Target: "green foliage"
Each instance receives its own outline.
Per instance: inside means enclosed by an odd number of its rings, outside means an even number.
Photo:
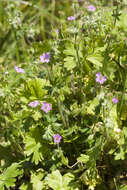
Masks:
[[[43,171],[41,170],[37,171],[36,173],[32,173],[31,177],[31,181],[33,188],[33,189],[37,190],[40,189],[40,190],[44,188],[44,181],[42,181],[42,179],[44,176]]]
[[[126,167],[127,159],[127,65],[127,44],[126,40],[127,36],[127,26],[126,1],[122,0],[117,0],[114,2],[101,0],[97,1],[90,0],[88,5],[92,4],[96,7],[96,11],[90,11],[86,1],[71,0],[71,1],[40,0],[36,1],[32,0],[27,1],[17,0],[1,0],[0,3],[0,140],[0,189],[41,190],[78,190],[82,189],[93,190],[111,190],[126,189],[126,179],[127,171]],[[40,55],[45,55],[46,51],[50,53],[50,58],[42,63],[40,59]],[[75,16],[74,20],[69,20],[68,16]],[[114,102],[113,98],[117,98],[118,102]],[[19,72],[15,67],[19,67]],[[98,80],[99,72],[101,76]]]
[[[48,146],[47,148],[46,143],[43,142],[41,132],[39,129],[40,128],[32,128],[28,134],[27,133],[26,137],[24,141],[25,145],[25,154],[28,156],[32,155],[32,162],[35,162],[33,163],[37,164],[40,162],[38,161],[44,160],[44,155],[45,157],[48,151]]]
[[[69,71],[71,71],[74,67],[75,69],[76,64],[73,57],[66,57],[64,60],[65,63],[64,64],[65,68]]]
[[[29,93],[31,97],[34,98],[40,99],[46,94],[46,90],[43,89],[46,84],[46,81],[42,79],[36,79],[32,80],[29,80],[27,84],[27,91],[26,89],[27,96]]]
[[[89,156],[82,154],[81,155],[81,156],[77,158],[78,161],[84,163],[84,164],[88,162],[89,160]]]
[[[102,67],[102,57],[100,55],[94,54],[93,55],[89,55],[87,58],[87,60],[94,64],[99,68],[100,67]]]
[[[50,187],[54,190],[70,190],[73,188],[69,187],[69,183],[73,180],[74,180],[74,176],[70,173],[68,173],[63,176],[61,174],[59,171],[60,170],[55,170],[57,171],[54,171],[50,174],[47,176],[46,181],[49,186]]]
[[[127,188],[127,186],[122,185],[120,188],[120,190],[126,190]]]
[[[4,190],[5,185],[7,189],[8,188],[15,186],[16,178],[17,177],[21,175],[22,175],[23,171],[18,167],[20,167],[19,163],[14,163],[4,171],[3,174],[0,175],[0,189],[3,190]]]

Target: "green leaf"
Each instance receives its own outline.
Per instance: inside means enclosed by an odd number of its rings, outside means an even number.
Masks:
[[[127,128],[125,126],[123,129],[123,133],[127,139]]]
[[[32,185],[29,183],[22,183],[21,187],[20,185],[20,190],[32,190]]]
[[[80,162],[83,162],[84,164],[88,162],[89,160],[89,156],[84,154],[80,154],[82,155],[76,159]]]
[[[74,67],[75,69],[76,64],[73,57],[69,57],[69,56],[65,58],[64,61],[64,67],[69,71],[73,69]]]
[[[127,185],[122,185],[121,187],[120,185],[120,190],[127,190]]]
[[[63,176],[61,174],[59,171],[60,170],[55,170],[57,171],[54,171],[46,177],[46,182],[49,186],[50,187],[54,190],[71,190],[71,187],[69,187],[69,183],[74,179],[74,176],[70,173],[68,173]]]
[[[85,170],[85,172],[83,172],[83,173],[80,178],[81,178],[82,182],[87,185],[88,185],[90,190],[94,190],[97,184],[100,184],[101,180],[100,175],[99,177],[98,170],[96,168],[92,167],[89,169]]]
[[[17,177],[20,175],[22,175],[23,171],[20,169],[18,168],[20,167],[19,163],[14,163],[4,171],[3,174],[0,175],[0,190],[4,190],[4,186],[8,187],[7,188],[15,186],[16,178]]]
[[[120,19],[117,23],[118,26],[124,28],[124,30],[127,30],[127,15],[125,11],[122,15],[121,13]]]
[[[42,190],[44,187],[44,181],[43,183],[42,179],[44,176],[44,175],[43,171],[40,170],[39,172],[35,173],[32,172],[31,178],[31,182],[33,186],[33,189],[36,190]]]
[[[38,111],[37,111],[32,115],[35,121],[38,121],[42,116],[40,112]]]
[[[30,133],[27,134],[25,140],[24,139],[25,147],[25,154],[28,156],[32,155],[32,162],[33,162],[37,165],[39,162],[40,161],[44,159],[44,155],[46,156],[49,151],[46,144],[44,144],[42,137],[41,130],[40,132],[39,128],[32,128],[30,132]]]
[[[66,173],[63,177],[63,182],[64,186],[67,186],[68,188],[68,184],[73,180],[74,180],[74,175],[70,173]]]
[[[113,105],[113,106],[108,108],[109,110],[109,112],[107,118],[105,118],[106,120],[106,124],[105,122],[106,127],[111,128],[118,128],[117,117],[117,105]],[[109,101],[105,102],[108,103],[110,106],[111,104],[111,102]]]
[[[100,47],[96,47],[94,52],[96,53],[103,52],[106,50],[107,46],[107,44],[103,45],[105,46]]]
[[[89,101],[89,104],[87,108],[87,113],[90,114],[94,115],[95,113],[95,108],[99,105],[99,101],[98,98],[95,97],[93,100]]]
[[[45,91],[44,87],[46,84],[49,85],[48,81],[47,83],[46,80],[36,78],[36,79],[29,80],[27,84],[27,86],[28,90],[27,88],[28,94],[29,92],[31,96],[36,98],[41,99],[46,93],[46,89]]]
[[[39,142],[35,142],[37,141],[33,138],[29,136],[26,136],[25,143],[24,141],[25,145],[25,151],[26,149],[25,154],[28,156],[32,154],[33,156],[32,157],[32,161],[36,163],[34,164],[38,164],[40,160],[41,161],[43,159],[43,155],[40,153],[41,143]]]
[[[50,125],[48,126],[47,127],[42,137],[44,137],[42,138],[48,141],[52,142],[52,141],[54,135],[54,133],[51,126]]]
[[[96,66],[98,67],[102,67],[102,65],[103,57],[101,55],[97,54],[96,55],[92,54],[94,55],[89,55],[86,59],[92,63]]]
[[[125,159],[125,155],[124,151],[122,147],[120,147],[120,152],[119,153],[115,153],[115,160],[121,160],[119,159],[124,160]]]
[[[63,186],[62,176],[59,171],[60,170],[55,170],[57,171],[54,171],[46,177],[46,181],[49,186],[50,187],[54,190],[60,190]]]
[[[67,166],[68,164],[68,158],[66,157],[62,154],[61,160],[63,164]]]
[[[67,56],[65,57],[70,56],[76,57],[74,56],[76,56],[76,52],[74,48],[74,45],[72,44],[66,44],[66,49],[62,52]]]

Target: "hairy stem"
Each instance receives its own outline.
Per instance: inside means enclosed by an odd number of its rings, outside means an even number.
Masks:
[[[66,121],[64,117],[63,112],[60,101],[58,97],[56,97],[57,102],[59,111],[60,114],[63,122],[64,127],[66,128],[67,126]]]

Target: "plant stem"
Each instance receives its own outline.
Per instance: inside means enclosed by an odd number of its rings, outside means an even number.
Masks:
[[[4,2],[0,1],[0,22],[3,23],[4,21],[4,12],[3,3]]]
[[[52,16],[54,19],[55,13],[55,4],[56,4],[55,0],[52,0],[51,7],[52,5]],[[52,20],[52,24],[54,24],[54,20]]]
[[[75,166],[80,162],[78,161],[71,166],[68,165],[67,167],[69,168],[73,168]]]
[[[77,45],[77,34],[74,35],[75,45],[74,43],[76,52],[77,60],[77,66],[79,67],[80,66],[80,62],[79,53],[78,54],[79,47]]]
[[[81,75],[80,80],[80,93],[82,90],[82,77],[83,79],[82,70],[82,66],[80,62],[79,51],[79,45],[77,45],[77,34],[75,34],[75,44],[74,44],[76,52],[77,62],[76,60],[77,64],[78,70],[80,73],[80,77]]]
[[[20,56],[18,44],[16,33],[15,29],[12,27],[12,31],[14,36],[14,40],[16,45],[16,53],[15,51],[16,55],[17,63],[20,64]]]
[[[118,187],[116,183],[116,179],[114,177],[114,182],[116,189],[117,190],[119,190]]]
[[[70,7],[69,2],[70,1],[66,0],[66,11],[67,15],[68,15],[70,11]]]
[[[125,73],[123,73],[123,78],[125,78],[124,81],[122,94],[121,99],[120,105],[119,116],[119,123],[120,121],[120,120],[122,112],[122,108],[123,106],[125,93],[126,87],[127,75],[125,70]],[[125,75],[124,76],[124,74],[125,74]]]
[[[74,73],[72,71],[71,78],[71,82],[73,95],[75,96],[76,93],[74,81]]]
[[[44,16],[41,16],[40,23],[41,21],[41,32],[43,40],[45,40],[46,39],[44,29],[44,24],[45,26],[44,21]]]
[[[64,117],[61,105],[60,101],[58,97],[56,97],[57,102],[59,111],[60,114],[63,122],[64,127],[66,128],[67,126],[66,121]]]

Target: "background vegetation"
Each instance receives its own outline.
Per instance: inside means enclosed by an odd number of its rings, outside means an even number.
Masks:
[[[0,0],[0,190],[51,190],[95,190],[127,190],[127,129],[127,4],[126,0],[118,0],[114,1],[108,0],[87,1],[83,0],[64,0],[60,1],[54,0],[31,0],[27,1],[19,0]]]

